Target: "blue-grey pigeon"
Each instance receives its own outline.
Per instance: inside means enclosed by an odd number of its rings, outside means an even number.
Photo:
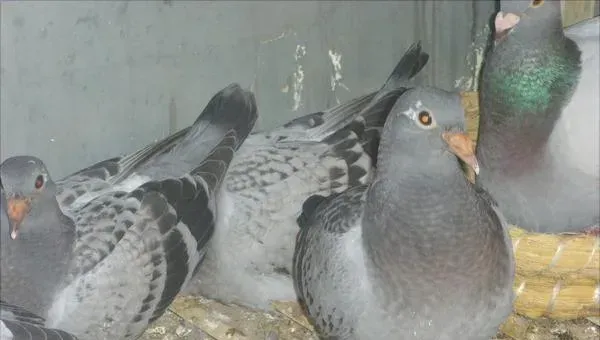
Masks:
[[[366,183],[372,177],[380,131],[391,106],[407,84],[426,64],[429,56],[422,49],[419,41],[407,50],[381,89],[341,104],[328,110],[300,117],[272,131],[252,133],[236,154],[220,193],[217,225],[204,262],[199,271],[198,280],[190,284],[185,293],[199,294],[228,303],[233,303],[260,309],[269,309],[272,300],[295,300],[291,271],[294,243],[298,228],[296,221],[301,212],[302,202],[312,194],[326,195],[343,191],[349,187]]]
[[[171,138],[168,148],[161,142],[143,152],[145,157],[131,156],[99,163],[54,183],[43,161],[33,156],[16,156],[5,160],[0,166],[0,174],[10,226],[2,225],[1,265],[2,297],[6,302],[22,306],[46,319],[45,327],[62,329],[84,339],[133,339],[139,336],[151,322],[161,316],[175,297],[189,281],[201,262],[216,222],[216,196],[235,152],[251,131],[257,118],[257,110],[254,95],[233,84],[215,94],[194,124],[182,137]]]
[[[464,113],[457,95],[434,88],[418,87],[409,90],[399,98],[390,113],[383,129],[379,148],[377,168],[373,181],[327,197],[313,196],[304,203],[294,255],[293,277],[298,297],[318,332],[326,339],[354,340],[385,339],[489,340],[512,310],[514,270],[512,246],[503,218],[490,195],[482,188],[472,184],[463,173],[457,157],[473,168],[477,174],[479,169],[472,140],[464,132]]]

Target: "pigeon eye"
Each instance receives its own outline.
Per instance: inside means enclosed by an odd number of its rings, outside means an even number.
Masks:
[[[429,126],[433,123],[433,119],[430,113],[426,111],[421,111],[418,115],[418,119],[421,124],[425,126]]]
[[[35,181],[34,185],[36,189],[40,189],[44,184],[44,179],[42,175],[38,175]]]
[[[541,6],[544,2],[544,0],[533,0],[531,4],[532,4],[532,7],[537,7]]]

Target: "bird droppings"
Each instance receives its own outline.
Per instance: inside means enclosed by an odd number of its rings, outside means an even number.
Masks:
[[[209,299],[192,297],[178,297],[166,314],[155,322],[139,340],[165,340],[165,336],[171,335],[175,339],[180,340],[203,339],[218,340],[239,340],[243,339],[254,340],[315,340],[319,339],[313,334],[312,329],[302,314],[294,314],[302,312],[295,302],[275,302],[271,313],[255,312],[245,308],[231,305],[226,305]],[[157,334],[156,327],[165,329],[165,334]],[[189,333],[182,333],[181,327],[188,329]],[[280,311],[285,309],[285,314]],[[222,317],[214,317],[219,314]]]
[[[289,32],[285,31],[283,32],[277,36],[276,37],[260,41],[260,44],[268,44],[282,39],[286,37],[288,33]]]
[[[168,312],[154,323],[139,340],[232,340],[237,339],[260,340],[318,340],[297,302],[274,302],[272,313],[257,312],[241,307],[226,305],[209,299],[189,297],[178,297]],[[520,316],[512,315],[510,322],[503,325],[503,330],[507,331],[514,336],[500,334],[492,340],[597,340],[600,333],[600,326],[586,320],[559,321],[547,319],[531,320]],[[211,327],[207,327],[206,321],[202,318],[210,318]],[[220,314],[221,318],[213,317]]]
[[[175,335],[177,335],[177,337],[184,337],[189,334],[191,333],[191,329],[182,326],[178,326],[175,331]]]
[[[330,49],[328,53],[333,69],[333,73],[330,78],[330,84],[332,92],[335,94],[336,103],[340,105],[340,101],[336,93],[336,88],[340,87],[348,91],[350,91],[348,87],[342,82],[343,78],[342,73],[342,57],[341,53],[337,53]]]
[[[166,327],[162,326],[156,326],[158,327],[153,327],[148,329],[147,332],[148,334],[155,335],[165,335],[167,331],[166,332]]]
[[[293,74],[293,106],[292,110],[297,111],[301,107],[302,103],[302,96],[305,76],[302,61],[306,54],[306,47],[303,45],[297,44],[294,56],[296,64],[296,69]]]
[[[564,324],[559,324],[551,329],[550,332],[552,334],[561,338],[571,337],[568,330],[567,329]]]
[[[600,325],[590,325],[583,330],[584,334],[595,337],[597,338],[600,334]]]
[[[227,322],[231,321],[231,318],[228,316],[218,312],[219,311],[214,311],[211,313],[211,317],[212,316],[218,320],[225,322]]]

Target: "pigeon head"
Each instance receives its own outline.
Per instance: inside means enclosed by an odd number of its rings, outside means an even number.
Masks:
[[[496,44],[511,36],[518,40],[520,36],[525,36],[529,39],[534,38],[541,39],[558,34],[562,34],[561,3],[559,0],[511,0],[502,2],[501,11],[497,13],[494,22]]]
[[[465,125],[464,112],[458,95],[443,90],[430,87],[419,87],[407,91],[396,102],[384,127],[380,152],[382,162],[380,168],[387,167],[392,171],[400,171],[400,167],[417,165],[417,169],[424,167],[443,170],[447,169],[446,164],[455,165],[457,156],[478,174],[479,166],[475,153],[475,147],[473,142],[465,132]]]
[[[531,165],[543,155],[543,151],[558,119],[576,87],[581,73],[581,52],[575,43],[564,35],[561,18],[561,5],[559,1],[542,0],[520,1],[502,1],[502,11],[497,14],[495,23],[497,36],[495,45],[487,55],[483,65],[480,86],[480,112],[478,148],[488,155],[482,155],[480,160],[485,163],[493,158],[504,164],[502,171],[512,168],[517,160],[525,160]]]
[[[6,159],[0,166],[0,186],[3,191],[6,204],[4,206],[9,219],[10,229],[10,235],[12,239],[16,239],[21,225],[26,216],[37,213],[39,204],[46,198],[54,196],[54,185],[44,163],[39,158],[28,156],[16,156]]]

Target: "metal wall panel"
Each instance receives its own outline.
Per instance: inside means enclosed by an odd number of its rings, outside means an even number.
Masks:
[[[379,87],[409,44],[420,38],[432,58],[420,78],[424,83],[448,89],[472,87],[488,33],[486,28],[495,6],[495,1],[437,0],[428,1],[275,2],[141,1],[18,2],[6,1],[1,2],[1,49],[0,146],[1,160],[16,154],[32,154],[44,159],[55,177],[60,177],[98,160],[131,151],[151,141],[162,137],[192,122],[212,95],[228,83],[235,82],[253,88],[257,95],[261,117],[256,128],[268,128],[299,115],[319,110]]]

